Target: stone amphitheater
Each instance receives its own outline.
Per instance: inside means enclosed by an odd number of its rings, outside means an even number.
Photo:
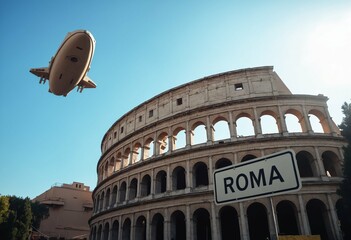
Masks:
[[[90,239],[102,240],[127,239],[183,240],[188,239],[202,240],[233,239],[275,239],[277,230],[280,235],[320,235],[322,239],[342,239],[336,208],[342,203],[336,192],[342,177],[343,147],[346,143],[339,130],[328,112],[327,97],[323,95],[307,95],[293,94],[270,66],[236,70],[205,77],[168,90],[148,100],[132,109],[116,121],[104,135],[101,145],[102,153],[97,165],[98,183],[93,193],[94,207],[93,214],[89,222],[91,229]],[[300,175],[302,180],[302,188],[297,192],[275,196],[219,205],[214,202],[213,172],[217,169],[281,151],[291,149],[295,152]]]

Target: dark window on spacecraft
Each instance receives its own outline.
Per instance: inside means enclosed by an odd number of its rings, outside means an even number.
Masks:
[[[239,84],[235,84],[235,91],[238,91],[243,90],[243,84],[241,83],[237,83]]]
[[[149,118],[153,117],[153,110],[150,110],[149,113]]]
[[[122,134],[124,130],[124,127],[121,127],[120,131],[121,131]]]
[[[177,106],[182,105],[182,102],[183,104],[182,98],[178,98],[177,101]]]

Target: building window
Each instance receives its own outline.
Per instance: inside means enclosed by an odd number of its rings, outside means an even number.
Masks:
[[[142,116],[139,116],[139,122],[142,122]]]
[[[178,98],[177,101],[177,105],[179,105],[177,106],[182,105],[182,102],[183,104],[182,98]]]
[[[123,133],[124,131],[124,127],[121,127],[120,132]]]
[[[115,130],[114,134],[114,138],[118,137],[117,136],[117,132]]]
[[[153,117],[153,110],[150,110],[149,113],[149,118]]]
[[[237,83],[239,84],[235,84],[235,91],[238,91],[243,90],[243,84],[241,83]]]

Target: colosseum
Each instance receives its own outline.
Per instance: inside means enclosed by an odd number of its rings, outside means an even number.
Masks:
[[[97,165],[98,183],[93,193],[94,207],[93,214],[89,222],[91,229],[90,239],[102,240],[129,239],[183,240],[188,239],[202,240],[233,239],[276,239],[277,232],[281,235],[320,235],[322,239],[342,239],[336,208],[342,203],[336,192],[342,179],[343,147],[346,143],[339,130],[328,112],[327,97],[323,95],[307,95],[293,94],[270,66],[237,70],[218,74],[199,79],[171,89],[156,96],[135,107],[116,121],[104,135],[101,145],[102,153]],[[291,148],[295,153],[303,187],[297,192],[218,205],[214,201],[213,173],[217,169]]]

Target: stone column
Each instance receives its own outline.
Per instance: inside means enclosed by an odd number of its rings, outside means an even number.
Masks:
[[[211,226],[212,232],[211,230],[212,235],[212,239],[219,239],[219,228],[217,227],[218,217],[216,213],[214,202],[212,200],[211,205]]]
[[[305,205],[301,194],[298,194],[299,207],[302,221],[303,230],[302,234],[305,235],[309,235],[311,234],[310,229],[309,223],[307,215],[305,208]]]
[[[337,239],[342,239],[342,235],[341,230],[338,224],[339,221],[337,215],[335,208],[335,205],[334,205],[330,194],[327,194],[328,206],[330,214],[331,221],[332,227],[333,225],[333,230],[334,238]]]
[[[245,240],[249,240],[249,231],[247,221],[247,216],[243,206],[243,204],[241,201],[239,204],[239,211],[240,213],[239,218],[239,222],[241,227],[240,231],[241,237],[241,239]]]
[[[188,205],[186,205],[186,239],[193,239],[192,234],[192,217],[190,215],[190,206]]]
[[[260,118],[258,117],[256,108],[255,107],[253,108],[254,114],[254,126],[255,134],[258,138],[259,137],[262,135],[262,130],[260,122]]]

